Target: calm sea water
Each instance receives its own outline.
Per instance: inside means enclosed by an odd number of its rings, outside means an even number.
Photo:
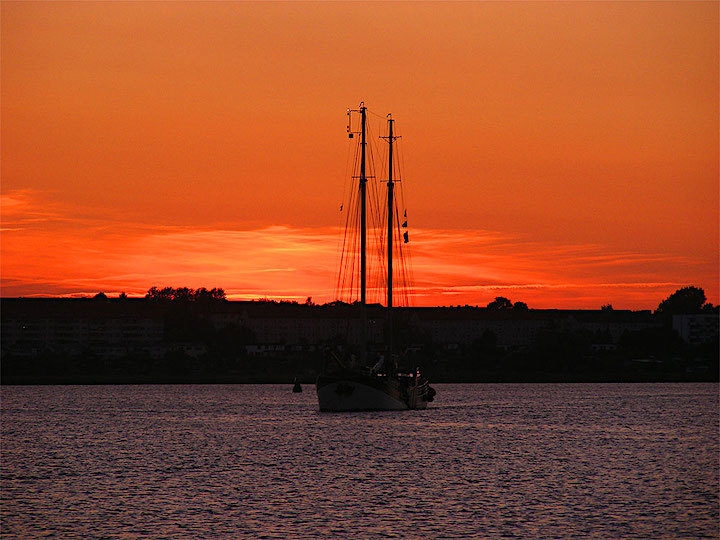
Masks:
[[[289,385],[170,386],[59,386],[2,388],[1,532],[3,538],[241,538],[479,538],[518,537],[679,538],[718,537],[718,384],[471,384],[438,386],[438,400],[426,411],[341,414],[318,413],[314,387],[307,386],[302,394],[291,394]]]

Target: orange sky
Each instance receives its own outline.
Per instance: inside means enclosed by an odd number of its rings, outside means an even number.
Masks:
[[[108,293],[141,294],[153,285],[224,287],[234,298],[272,297],[332,300],[337,266],[338,225],[348,147],[345,110],[363,100],[377,115],[392,112],[401,135],[416,292],[415,305],[484,304],[500,294],[536,307],[596,308],[605,303],[624,308],[653,308],[674,289],[690,284],[704,287],[710,301],[718,304],[719,10],[718,2],[532,3],[123,3],[1,2],[1,272],[3,296]],[[379,133],[380,119],[372,115],[373,131]]]

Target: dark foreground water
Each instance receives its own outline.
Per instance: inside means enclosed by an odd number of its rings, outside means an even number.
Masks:
[[[3,538],[57,537],[62,538],[364,538],[371,537],[436,538],[522,537],[677,538],[718,537],[718,384],[469,384],[437,386],[439,399],[426,411],[345,414],[318,413],[314,388],[306,386],[304,394],[290,394],[290,386],[63,386],[2,388],[1,534]]]

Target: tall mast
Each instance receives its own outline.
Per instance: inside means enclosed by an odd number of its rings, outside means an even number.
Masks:
[[[360,105],[361,121],[361,152],[360,175],[361,220],[360,229],[361,257],[361,317],[362,321],[361,334],[361,360],[363,367],[366,363],[367,353],[367,319],[366,296],[366,265],[367,261],[366,250],[366,185],[367,181],[366,174],[366,108],[363,101]]]
[[[393,295],[393,214],[394,204],[393,197],[394,193],[393,170],[393,120],[388,114],[388,137],[389,149],[388,154],[389,158],[388,165],[388,197],[387,220],[388,224],[387,237],[387,297],[388,319],[388,359],[391,365],[391,357],[393,349],[393,343],[392,334],[393,330],[392,319]]]
[[[394,121],[388,117],[388,128],[389,132],[388,141],[389,145],[388,180],[388,209],[387,254],[388,265],[387,288],[387,302],[388,308],[392,308],[392,286],[393,238],[393,197],[394,193],[393,170],[393,125]]]

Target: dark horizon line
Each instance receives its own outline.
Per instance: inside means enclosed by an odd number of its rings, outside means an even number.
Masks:
[[[466,304],[460,305],[428,305],[406,306],[394,306],[394,309],[473,309],[502,312],[513,312],[517,313],[525,311],[589,312],[601,311],[612,312],[653,313],[658,309],[646,308],[639,309],[625,308],[612,308],[612,303],[608,303],[606,307],[602,306],[598,308],[536,308],[528,306],[524,308],[516,308],[494,309],[487,306]],[[97,298],[93,296],[78,296],[74,297],[62,296],[18,296],[14,297],[0,296],[0,301],[13,300],[32,300],[81,301],[144,301],[162,303],[182,302],[203,304],[203,301],[179,299],[154,299],[143,296],[128,296],[124,297],[116,296],[102,298]],[[341,305],[348,306],[359,305],[359,302],[352,303],[336,300],[323,303],[308,303],[296,300],[257,298],[258,299],[244,300],[220,299],[208,300],[209,303],[221,302],[238,303],[255,303],[284,304],[313,307],[333,307],[333,305]],[[367,307],[378,308],[387,308],[383,303],[369,303]],[[720,310],[720,305],[712,305],[711,312],[716,312]]]

